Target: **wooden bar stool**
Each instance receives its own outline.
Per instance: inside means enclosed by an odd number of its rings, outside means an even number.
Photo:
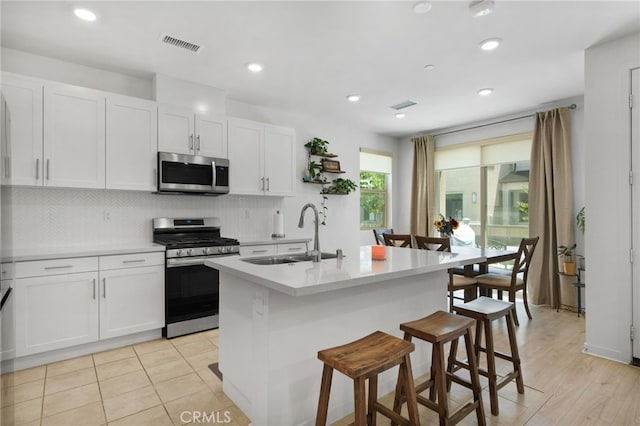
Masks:
[[[355,426],[376,425],[376,412],[379,412],[397,423],[404,425],[419,426],[419,422],[415,392],[409,354],[416,348],[414,344],[382,332],[377,331],[349,344],[319,351],[318,357],[324,364],[316,422],[316,426],[325,425],[327,416],[333,369],[337,370],[354,380]],[[409,420],[377,402],[377,384],[378,374],[397,365],[401,366],[399,374],[405,382],[404,390],[408,402]],[[365,393],[365,379],[369,379],[368,410]]]
[[[514,303],[482,296],[472,301],[459,305],[454,306],[454,311],[458,314],[475,320],[477,325],[475,340],[475,354],[479,357],[479,352],[485,352],[487,359],[487,370],[478,369],[479,373],[489,378],[489,386],[491,409],[493,415],[499,415],[498,398],[497,391],[515,378],[518,392],[523,395],[524,387],[519,354],[516,339],[513,314],[515,307]],[[493,337],[492,322],[505,316],[509,339],[511,355],[495,351]],[[470,364],[456,359],[457,343],[453,342],[451,348],[449,359],[448,371],[452,373],[461,368],[474,368]],[[498,382],[495,359],[496,357],[512,362],[513,370]],[[480,346],[483,329],[485,333],[485,347]]]
[[[432,359],[430,371],[430,379],[416,386],[417,402],[437,412],[439,416],[439,425],[455,425],[471,412],[476,411],[478,424],[485,425],[484,410],[481,397],[481,389],[475,355],[471,338],[471,331],[474,324],[473,320],[442,311],[437,312],[419,320],[401,324],[400,328],[404,333],[404,340],[409,341],[414,337],[432,343]],[[470,381],[466,381],[459,377],[447,372],[444,357],[444,345],[449,342],[458,342],[458,338],[464,337],[469,361]],[[473,390],[473,402],[469,402],[453,413],[449,413],[447,394],[447,384],[451,381]],[[404,378],[399,376],[394,403],[394,411],[399,412],[406,396],[402,391]],[[418,394],[429,388],[429,399]]]

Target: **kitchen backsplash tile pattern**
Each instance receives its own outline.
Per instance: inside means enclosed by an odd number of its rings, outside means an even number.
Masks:
[[[152,228],[151,219],[155,217],[194,217],[215,216],[221,219],[223,236],[240,239],[245,241],[266,239],[271,235],[272,217],[276,210],[282,210],[283,198],[224,195],[218,197],[178,195],[163,195],[130,191],[114,191],[79,189],[12,187],[12,229],[14,250],[26,250],[34,248],[53,248],[77,246],[140,243],[152,242]],[[293,222],[285,225],[285,229],[294,227]]]

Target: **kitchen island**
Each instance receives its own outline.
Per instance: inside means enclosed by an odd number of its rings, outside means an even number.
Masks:
[[[323,363],[316,358],[319,350],[347,343],[378,330],[401,337],[398,324],[425,316],[437,310],[447,310],[447,269],[484,260],[468,255],[390,247],[386,247],[386,261],[371,261],[371,246],[344,250],[345,258],[325,259],[318,263],[308,261],[271,265],[255,265],[237,257],[226,257],[207,260],[205,264],[220,271],[220,314],[219,367],[223,375],[223,390],[245,413],[255,426],[278,425],[314,425]],[[353,411],[353,385],[351,380],[336,372],[333,379],[328,420],[332,422]],[[416,342],[416,350],[412,355],[414,375],[425,374],[430,359],[430,349],[424,342]],[[394,390],[397,369],[392,369],[379,376],[379,395]]]

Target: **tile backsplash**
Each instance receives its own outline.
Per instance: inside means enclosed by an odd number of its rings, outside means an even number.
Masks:
[[[267,239],[271,234],[272,216],[275,211],[282,209],[283,199],[278,197],[224,195],[216,197],[207,196],[167,195],[128,191],[24,187],[12,187],[11,192],[13,248],[18,251],[38,248],[117,244],[122,243],[147,243],[152,241],[152,218],[157,217],[196,217],[215,216],[221,219],[222,235],[243,241]]]

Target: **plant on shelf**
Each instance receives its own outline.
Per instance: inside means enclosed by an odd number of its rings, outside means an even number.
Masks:
[[[311,155],[323,155],[328,153],[327,144],[328,146],[329,142],[320,138],[314,137],[313,139],[307,142],[304,146],[309,149]]]
[[[349,179],[338,178],[333,180],[331,185],[322,192],[329,194],[348,194],[356,189],[357,185],[353,181]]]
[[[322,164],[318,162],[310,160],[307,167],[305,179],[304,180],[308,182],[322,182],[326,179],[321,175],[322,168]]]
[[[572,246],[562,245],[558,246],[558,255],[563,256],[564,269],[564,273],[568,275],[574,275],[576,266],[574,259],[574,253],[576,246],[575,242]]]

